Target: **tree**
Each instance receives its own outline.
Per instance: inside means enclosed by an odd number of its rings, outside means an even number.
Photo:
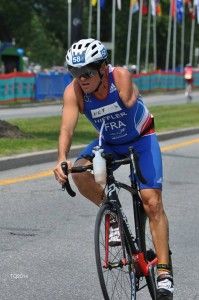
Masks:
[[[59,64],[63,65],[68,44],[68,7],[67,0],[17,0],[13,1],[1,0],[0,7],[0,28],[4,29],[0,31],[0,41],[9,41],[15,38],[17,47],[24,49],[29,56],[31,60],[40,64],[45,67],[55,64]],[[125,63],[127,35],[129,9],[130,1],[122,1],[122,11],[116,10],[116,17],[115,62],[121,65]],[[158,69],[163,69],[165,65],[169,14],[170,0],[161,1],[162,9],[162,16],[157,18],[157,65]],[[112,1],[106,1],[104,9],[101,10],[101,41],[111,41]],[[133,23],[131,35],[131,45],[130,62],[136,63],[137,47],[138,23],[139,13],[133,14]],[[189,57],[191,23],[187,6],[185,5],[185,16],[186,20],[185,37],[185,62]],[[140,64],[144,66],[145,58],[146,39],[147,25],[147,17],[143,17],[142,28]],[[88,38],[88,25],[89,1],[84,1],[83,14],[83,29],[82,38]],[[96,30],[97,6],[93,7],[93,18],[92,37],[96,39]],[[181,41],[181,24],[177,25],[177,46],[176,53],[180,53]],[[199,30],[197,30],[198,25],[196,23],[195,38],[195,47],[199,47]],[[153,51],[152,26],[151,24],[150,61],[153,61]],[[177,60],[176,65],[180,65],[180,55],[176,55]],[[74,7],[78,0],[72,0],[72,4]],[[172,48],[172,38],[171,40],[171,50]]]

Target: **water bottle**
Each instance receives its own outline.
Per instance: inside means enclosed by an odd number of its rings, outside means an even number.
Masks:
[[[106,161],[102,156],[101,154],[103,153],[104,149],[99,146],[95,146],[97,147],[94,147],[93,152],[95,155],[94,159],[93,160],[93,170],[95,181],[100,184],[105,184],[106,182]]]

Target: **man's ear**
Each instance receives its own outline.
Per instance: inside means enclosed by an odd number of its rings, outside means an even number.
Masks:
[[[100,72],[105,73],[105,71],[107,67],[107,66],[106,62],[103,62],[100,68]]]

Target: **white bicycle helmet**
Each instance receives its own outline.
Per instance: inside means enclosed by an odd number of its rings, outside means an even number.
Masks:
[[[67,65],[72,67],[79,68],[80,68],[92,63],[98,65],[99,65],[104,61],[107,59],[107,51],[105,47],[100,41],[90,38],[88,39],[84,39],[80,40],[72,45],[70,49],[67,52],[66,57],[66,61]]]

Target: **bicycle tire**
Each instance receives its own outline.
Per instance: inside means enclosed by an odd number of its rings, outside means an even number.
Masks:
[[[124,242],[125,252],[127,256],[127,265],[122,264],[123,258],[123,247],[121,244],[113,247],[110,246],[108,241],[109,237],[110,223],[110,218],[114,217],[116,222],[119,222],[118,216],[116,212],[113,212],[112,206],[108,204],[101,205],[101,207],[97,215],[95,226],[95,252],[97,269],[102,292],[105,300],[128,300],[126,299],[135,300],[136,298],[136,291],[135,280],[134,267],[133,263],[132,258],[131,248],[128,241],[126,237],[125,228],[124,229]]]

